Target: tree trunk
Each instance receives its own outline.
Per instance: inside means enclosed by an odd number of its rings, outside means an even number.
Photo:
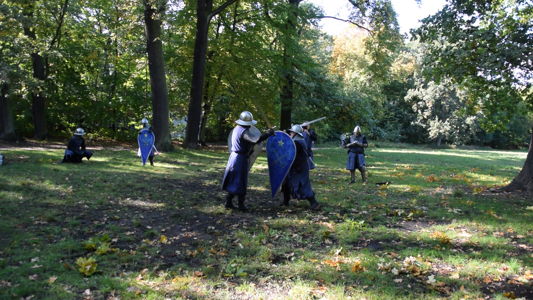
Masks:
[[[197,12],[196,33],[194,53],[193,64],[192,84],[191,86],[189,107],[186,132],[184,142],[184,146],[189,148],[196,149],[198,145],[199,125],[200,127],[202,108],[202,96],[204,83],[205,65],[207,46],[208,26],[209,28],[208,18],[210,3],[212,6],[212,0],[197,0]]]
[[[285,39],[284,52],[284,66],[286,74],[282,84],[280,97],[281,101],[280,128],[285,129],[291,128],[292,122],[292,108],[294,93],[293,91],[294,87],[294,81],[292,75],[292,71],[294,67],[292,61],[293,53],[292,53],[290,44],[296,42],[292,39],[294,35],[293,31],[297,29],[297,8],[302,0],[289,0],[289,2],[294,8],[293,14],[289,14],[286,27],[287,31]]]
[[[48,134],[45,108],[46,110],[46,100],[43,94],[45,77],[45,62],[43,58],[39,53],[36,52],[31,54],[33,69],[33,78],[37,79],[40,83],[39,91],[31,91],[32,101],[32,113],[34,128],[34,138],[38,140],[42,140],[46,138]],[[27,27],[24,28],[25,35],[35,42],[36,36],[34,30]]]
[[[528,154],[526,160],[522,169],[519,173],[513,180],[510,184],[497,190],[498,191],[508,192],[519,191],[519,190],[524,191],[529,191],[529,192],[533,191],[533,127],[532,130],[532,134],[529,146]]]
[[[280,94],[281,102],[280,128],[282,130],[291,128],[292,124],[291,116],[292,114],[293,90],[294,83],[293,82],[292,75],[289,74],[285,76],[285,80],[282,86],[281,95]]]
[[[8,87],[7,83],[3,83],[1,87],[0,100],[0,125],[1,129],[0,134],[0,140],[15,141],[17,138],[15,131],[15,124],[14,120],[13,113],[10,103],[8,96],[7,98]]]
[[[208,116],[211,110],[211,105],[208,104],[208,103],[204,103],[204,108],[201,120],[200,137],[200,142],[202,146],[207,146],[206,141],[205,143],[206,129],[206,123],[207,125]]]
[[[206,54],[207,50],[209,23],[212,17],[218,14],[228,6],[236,2],[238,0],[228,0],[214,11],[212,10],[213,0],[197,0],[197,18],[195,44],[193,60],[193,70],[187,124],[184,142],[184,146],[195,150],[198,146],[199,134],[202,111],[202,98],[204,82]]]
[[[435,142],[435,144],[438,148],[439,146],[440,148],[442,140],[443,136],[440,134],[439,133]]]
[[[168,91],[166,80],[163,50],[161,38],[161,21],[155,17],[156,9],[152,8],[149,2],[145,0],[144,5],[145,31],[147,42],[147,47],[150,79],[152,100],[153,120],[153,128],[156,135],[156,148],[160,151],[173,151],[169,127],[170,123]],[[159,8],[158,13],[164,10],[164,6]]]

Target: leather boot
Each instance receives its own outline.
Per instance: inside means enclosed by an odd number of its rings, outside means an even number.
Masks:
[[[249,206],[248,208],[244,203],[245,199],[245,195],[239,195],[238,198],[238,209],[241,211],[247,211],[249,210]]]
[[[352,184],[356,182],[355,175],[355,170],[350,170],[351,178],[350,184]]]
[[[228,209],[234,209],[235,207],[232,202],[232,200],[234,196],[234,195],[228,193],[228,195],[226,197],[225,208]]]
[[[367,182],[367,171],[365,167],[364,166],[361,170],[362,182],[364,186]]]
[[[310,201],[311,208],[309,209],[314,210],[315,210],[320,207],[320,203],[316,200],[314,196],[313,196],[309,198],[308,199],[309,203]]]

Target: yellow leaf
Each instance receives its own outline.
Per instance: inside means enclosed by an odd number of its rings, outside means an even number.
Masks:
[[[505,298],[516,299],[516,295],[515,297],[514,292],[511,291],[511,292],[504,293],[503,295]]]
[[[49,278],[49,282],[50,284],[54,283],[57,279],[58,278],[53,276]]]
[[[460,278],[459,273],[455,273],[451,275],[450,278],[453,279],[459,279]]]
[[[164,235],[162,235],[160,239],[160,241],[162,244],[166,244],[168,240],[166,236]]]

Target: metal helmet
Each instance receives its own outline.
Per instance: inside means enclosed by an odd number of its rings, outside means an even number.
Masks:
[[[81,136],[85,135],[85,133],[83,129],[81,128],[77,128],[74,134],[75,135]]]
[[[360,126],[356,126],[353,131],[355,133],[361,133],[361,129]]]
[[[300,136],[303,137],[303,133],[302,135],[303,130],[301,125],[296,125],[298,124],[294,125],[287,131],[294,132]]]
[[[243,111],[240,115],[238,120],[235,121],[237,124],[245,126],[249,126],[257,124],[257,121],[253,120],[253,116],[251,112],[247,111]]]
[[[148,124],[148,120],[145,118],[143,118],[141,122],[141,124]]]

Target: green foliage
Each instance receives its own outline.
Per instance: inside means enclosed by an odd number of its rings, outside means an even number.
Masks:
[[[79,272],[87,276],[91,276],[95,271],[96,273],[96,266],[97,268],[96,260],[92,257],[89,258],[79,257],[76,262],[76,263],[79,268]]]
[[[116,250],[111,247],[111,239],[108,235],[107,233],[100,237],[92,237],[88,239],[89,240],[83,242],[83,246],[86,250],[90,251],[94,251],[98,255],[102,255],[114,250]]]
[[[519,108],[519,103],[524,102],[528,105],[528,110],[532,112],[533,96],[530,87],[531,69],[525,59],[529,54],[531,47],[532,25],[530,21],[533,15],[532,3],[526,0],[481,2],[472,0],[466,1],[453,0],[438,13],[423,20],[423,25],[412,32],[414,38],[428,45],[427,52],[423,64],[427,78],[434,78],[439,81],[448,78],[465,87],[468,94],[467,113],[474,114],[483,111],[485,116],[483,126],[491,131],[503,128],[513,117]]]

